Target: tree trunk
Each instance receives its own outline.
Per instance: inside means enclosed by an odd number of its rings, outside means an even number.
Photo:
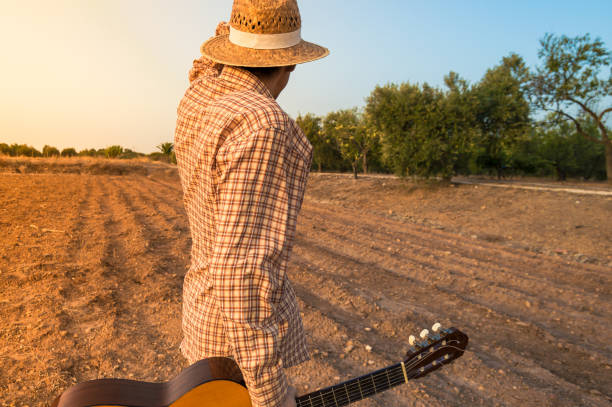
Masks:
[[[352,164],[353,171],[354,177],[354,179],[358,179],[357,168],[357,163],[355,160]]]
[[[604,143],[605,147],[606,163],[606,168],[607,182],[612,185],[612,141],[608,139],[606,140],[605,138]]]
[[[318,172],[321,173],[322,171],[322,167],[321,160],[318,160]]]
[[[362,164],[364,174],[366,174],[368,173],[367,162],[367,152],[365,152],[363,153]]]
[[[557,179],[559,181],[565,181],[567,178],[566,172],[557,164],[555,168],[556,169]]]

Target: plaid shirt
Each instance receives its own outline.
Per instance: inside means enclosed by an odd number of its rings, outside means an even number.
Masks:
[[[284,398],[288,385],[283,369],[305,361],[309,357],[295,293],[285,273],[311,162],[312,147],[298,126],[279,106],[267,88],[257,77],[242,69],[215,64],[203,58],[196,61],[190,76],[191,84],[179,106],[174,145],[192,237],[191,267],[185,277],[183,292],[183,338],[181,350],[190,363],[207,357],[220,356],[233,357],[241,368],[254,406],[279,406]]]

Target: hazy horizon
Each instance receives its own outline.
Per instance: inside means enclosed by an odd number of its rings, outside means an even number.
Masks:
[[[0,35],[4,56],[0,78],[0,142],[31,145],[40,150],[46,144],[60,148],[101,148],[116,144],[144,153],[153,152],[161,142],[172,141],[177,106],[188,84],[187,75],[193,59],[198,58],[200,44],[212,34],[218,21],[228,19],[232,1],[182,1],[170,3],[159,1],[93,1],[59,0],[54,3],[7,1],[0,19]],[[329,47],[332,55],[320,61],[298,66],[278,103],[291,115],[310,112],[321,115],[334,110],[363,105],[365,99],[377,84],[409,82],[442,86],[443,76],[452,70],[473,83],[511,51],[523,56],[530,67],[536,65],[540,38],[547,32],[572,36],[588,33],[603,40],[608,49],[612,49],[612,2],[590,1],[589,6],[569,1],[523,1],[493,5],[483,1],[432,1],[426,5],[403,1],[373,2],[360,1],[336,2],[311,0],[299,2],[303,20],[303,39]]]

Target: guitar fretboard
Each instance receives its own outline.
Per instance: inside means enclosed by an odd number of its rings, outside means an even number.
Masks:
[[[406,382],[403,369],[401,363],[374,372],[361,377],[302,396],[298,397],[296,400],[297,407],[334,407],[345,406]]]

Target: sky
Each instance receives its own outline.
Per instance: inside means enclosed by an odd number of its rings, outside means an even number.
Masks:
[[[116,145],[146,153],[153,152],[160,143],[173,140],[177,106],[188,85],[188,72],[194,59],[199,58],[199,46],[213,34],[218,21],[228,21],[232,0],[0,0],[0,142],[27,144],[40,149],[46,144],[61,148],[100,148]],[[322,115],[334,110],[364,106],[366,98],[377,85],[407,82],[443,86],[443,76],[454,70],[472,83],[479,81],[487,70],[500,62],[501,58],[513,52],[522,56],[531,68],[538,64],[539,40],[547,33],[575,36],[588,33],[603,40],[608,49],[612,49],[612,0],[567,1],[563,0],[432,0],[426,1],[398,0],[298,0],[302,17],[302,38],[330,48],[330,57],[298,66],[278,102],[292,117],[309,112]]]

